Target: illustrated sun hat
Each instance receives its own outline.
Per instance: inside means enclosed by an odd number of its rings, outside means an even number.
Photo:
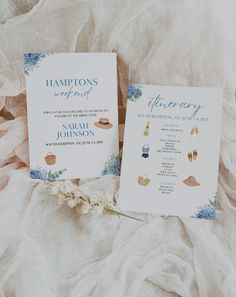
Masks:
[[[194,176],[190,176],[183,181],[185,185],[192,187],[195,186],[200,186],[200,184],[196,179]]]
[[[99,121],[94,123],[96,127],[98,127],[104,129],[110,129],[113,125],[110,123],[108,118],[100,118]]]

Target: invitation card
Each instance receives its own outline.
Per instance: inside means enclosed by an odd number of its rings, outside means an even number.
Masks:
[[[40,53],[28,53],[24,55],[27,97],[30,164],[30,173],[32,178],[48,180],[96,177],[101,176],[104,168],[109,160],[118,154],[118,115],[117,92],[117,70],[115,53],[58,53],[52,54]]]
[[[122,211],[129,211],[153,213],[164,215],[172,215],[192,217],[214,219],[215,215],[215,210],[214,206],[217,187],[222,104],[222,88],[175,87],[133,84],[129,85],[124,143],[118,204]]]

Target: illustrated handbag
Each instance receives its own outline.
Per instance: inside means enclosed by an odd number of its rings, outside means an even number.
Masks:
[[[44,158],[46,163],[49,165],[54,165],[56,162],[56,155],[51,153],[49,153],[44,157],[46,158]]]
[[[147,186],[150,182],[150,178],[149,180],[148,177],[145,175],[141,176],[138,176],[138,184],[143,186]]]

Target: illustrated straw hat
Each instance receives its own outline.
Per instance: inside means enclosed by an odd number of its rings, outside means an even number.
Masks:
[[[45,162],[49,165],[54,165],[56,162],[56,155],[52,154],[53,153],[49,153],[45,156],[44,160],[45,158]]]
[[[190,176],[183,181],[185,185],[192,187],[195,186],[199,186],[200,184],[196,179],[194,176]]]
[[[96,127],[98,127],[104,129],[110,129],[113,125],[110,123],[108,118],[100,118],[99,121],[94,123]]]

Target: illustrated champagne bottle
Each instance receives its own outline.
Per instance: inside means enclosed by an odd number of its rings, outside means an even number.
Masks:
[[[148,121],[145,128],[144,132],[144,136],[148,136],[149,134],[150,121]]]

